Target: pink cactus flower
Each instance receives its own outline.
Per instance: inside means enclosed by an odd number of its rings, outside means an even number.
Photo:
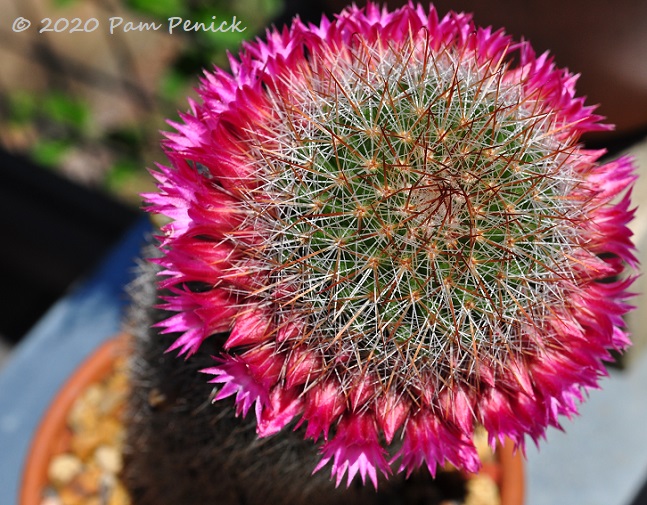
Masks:
[[[588,389],[596,387],[612,350],[622,350],[630,343],[622,322],[633,278],[624,271],[637,265],[627,225],[631,218],[629,191],[635,176],[630,159],[599,163],[602,152],[584,149],[579,140],[583,133],[608,128],[574,91],[576,77],[555,65],[547,54],[537,56],[527,42],[515,42],[502,32],[475,27],[469,15],[451,13],[439,20],[436,10],[411,4],[391,12],[371,4],[364,9],[349,7],[334,19],[307,26],[296,19],[288,29],[267,31],[266,39],[245,43],[238,58],[231,57],[231,74],[219,69],[204,74],[197,101],[167,135],[165,146],[171,164],[154,171],[160,191],[145,196],[150,211],[170,218],[161,229],[160,287],[168,291],[163,307],[174,313],[159,326],[179,335],[173,349],[190,356],[214,333],[230,333],[208,372],[221,387],[214,401],[232,396],[240,416],[254,407],[260,437],[297,426],[322,449],[318,470],[330,462],[336,482],[368,477],[377,486],[379,474],[408,473],[426,464],[431,473],[446,462],[472,472],[480,465],[472,440],[476,424],[486,427],[492,444],[509,437],[522,450],[527,438],[537,441],[564,416],[571,417]]]

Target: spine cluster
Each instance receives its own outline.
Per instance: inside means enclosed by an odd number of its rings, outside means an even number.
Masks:
[[[307,79],[288,73],[289,95],[280,87],[270,94],[277,114],[256,140],[257,162],[254,175],[262,182],[241,201],[241,212],[251,208],[241,227],[263,237],[256,259],[266,269],[273,285],[263,294],[276,310],[278,323],[301,320],[304,330],[298,338],[319,352],[332,372],[349,378],[370,368],[383,387],[412,387],[418,392],[441,388],[445,381],[470,382],[485,358],[488,367],[506,366],[498,355],[522,354],[547,317],[564,305],[569,281],[577,275],[568,257],[584,242],[572,224],[583,218],[582,201],[573,194],[582,181],[572,167],[583,154],[561,137],[555,114],[541,109],[532,97],[525,96],[523,82],[508,80],[504,62],[479,61],[477,53],[459,54],[453,46],[434,51],[425,37],[394,47],[382,41],[375,47],[360,46],[309,65]],[[338,356],[348,356],[340,366]]]

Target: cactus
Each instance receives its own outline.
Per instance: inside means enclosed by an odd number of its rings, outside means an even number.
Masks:
[[[171,164],[153,172],[160,191],[145,196],[150,211],[170,218],[160,231],[159,288],[166,291],[160,308],[171,313],[157,324],[170,349],[191,360],[208,348],[212,361],[199,366],[215,385],[194,386],[204,402],[232,402],[233,416],[245,417],[253,409],[257,442],[247,421],[239,420],[252,445],[297,426],[302,437],[320,443],[320,461],[307,468],[319,470],[331,462],[334,481],[370,480],[375,486],[426,466],[432,476],[446,462],[470,472],[481,465],[472,438],[477,424],[487,428],[492,446],[508,437],[521,449],[527,437],[539,442],[549,426],[559,427],[561,416],[572,416],[587,389],[596,386],[610,349],[622,350],[630,342],[621,325],[632,277],[623,274],[627,265],[637,266],[627,226],[630,217],[628,189],[635,178],[631,159],[600,163],[601,152],[584,149],[579,140],[583,133],[607,128],[574,91],[575,76],[556,67],[547,55],[536,56],[527,42],[516,43],[502,32],[475,27],[469,15],[452,13],[439,20],[436,11],[411,4],[390,13],[371,4],[364,9],[349,7],[334,20],[306,26],[297,20],[288,29],[268,31],[266,39],[244,44],[239,59],[231,58],[232,74],[216,69],[203,77],[199,97],[164,143]],[[163,357],[170,376],[182,362]],[[217,420],[225,407],[203,407]],[[299,470],[313,460],[298,455]]]
[[[132,389],[126,413],[127,438],[124,445],[125,467],[121,476],[134,503],[138,505],[202,505],[211,503],[221,505],[253,505],[280,504],[301,505],[335,504],[432,505],[464,498],[466,491],[464,479],[455,472],[442,473],[433,483],[427,474],[418,473],[408,480],[394,479],[382,485],[378,494],[366,487],[355,485],[348,489],[335,488],[324,473],[311,474],[318,458],[314,445],[304,439],[304,428],[293,432],[286,430],[277,436],[257,439],[254,420],[237,418],[234,402],[230,399],[211,406],[213,387],[197,372],[212,363],[211,349],[201,348],[187,360],[178,360],[173,354],[165,352],[174,340],[173,335],[161,335],[154,325],[169,315],[155,307],[159,301],[155,283],[156,269],[152,263],[141,262],[137,277],[130,287],[129,333],[133,336],[130,365]],[[144,254],[145,258],[155,256],[155,251],[149,247]],[[211,338],[222,339],[225,334]]]

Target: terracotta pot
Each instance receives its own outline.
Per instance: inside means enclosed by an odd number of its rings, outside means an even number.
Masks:
[[[36,432],[26,459],[19,497],[19,505],[41,505],[43,492],[48,482],[48,467],[52,458],[63,451],[69,444],[71,434],[67,426],[67,416],[74,402],[89,384],[100,381],[107,376],[112,370],[117,357],[127,352],[127,335],[121,334],[105,342],[84,361],[70,377],[58,393],[48,408]]]
[[[48,483],[48,467],[53,457],[62,452],[69,446],[71,434],[67,424],[68,414],[75,401],[91,383],[99,382],[110,374],[117,358],[128,351],[128,336],[122,334],[105,342],[87,359],[77,369],[67,381],[49,406],[36,432],[27,457],[20,490],[19,505],[38,505],[42,502],[43,492]],[[512,443],[506,443],[498,448],[496,462],[485,464],[481,471],[491,477],[499,487],[501,498],[501,505],[524,505],[524,465],[521,453],[513,451]]]
[[[524,460],[521,451],[515,451],[513,443],[508,439],[505,444],[499,445],[496,456],[497,460],[496,464],[485,465],[481,471],[492,476],[498,485],[501,499],[501,505],[523,505],[525,502],[525,489]]]

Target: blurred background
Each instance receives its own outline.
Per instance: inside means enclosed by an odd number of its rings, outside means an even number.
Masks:
[[[189,0],[0,0],[0,159],[0,204],[6,246],[0,248],[0,281],[5,300],[0,309],[0,335],[4,342],[16,342],[56,298],[92,265],[137,215],[140,193],[153,187],[146,168],[164,160],[159,145],[166,118],[177,118],[177,110],[184,110],[203,69],[216,65],[228,68],[227,50],[235,53],[242,40],[262,34],[268,25],[282,26],[298,13],[304,21],[318,22],[323,14],[332,15],[348,3],[341,0]],[[511,1],[441,0],[435,3],[441,15],[451,9],[473,12],[478,25],[504,28],[517,39],[528,38],[539,53],[550,49],[558,65],[582,74],[577,90],[616,126],[616,131],[583,139],[592,147],[604,147],[614,153],[635,143],[647,134],[647,2],[630,1],[574,0]],[[241,31],[167,33],[167,20],[170,16],[210,23],[214,15],[219,22],[238,19]],[[32,26],[20,33],[12,24],[20,17],[30,20]],[[84,22],[80,32],[70,33],[74,17]],[[124,22],[110,33],[110,18],[122,18]],[[51,19],[51,31],[39,33],[44,18]],[[145,30],[152,22],[164,25],[160,30]],[[392,0],[390,7],[405,3]]]
[[[280,0],[196,1],[164,0],[0,0],[0,182],[0,210],[4,231],[0,256],[0,279],[3,302],[0,307],[0,333],[5,349],[20,339],[49,306],[90,269],[137,216],[140,193],[153,188],[147,169],[164,160],[160,149],[161,129],[168,129],[164,118],[177,118],[177,110],[184,110],[203,68],[228,65],[227,50],[235,51],[244,37],[254,37],[284,9]],[[168,17],[180,17],[197,22],[211,22],[213,18],[231,23],[235,15],[244,31],[167,33],[166,26]],[[161,30],[125,30],[143,23],[165,23]],[[31,26],[21,33],[12,24],[20,17],[31,21]],[[71,32],[74,17],[81,20],[90,32]],[[110,34],[110,19],[122,18],[124,23]],[[44,18],[50,18],[52,31],[39,33]]]
[[[170,129],[164,118],[176,119],[178,112],[184,110],[202,71],[215,65],[228,68],[227,51],[235,52],[242,41],[262,34],[268,25],[282,26],[298,14],[305,21],[319,22],[322,14],[332,15],[348,3],[341,0],[0,0],[0,218],[3,226],[0,253],[0,364],[48,308],[86,275],[140,215],[140,194],[153,188],[147,168],[165,160],[159,146],[162,130]],[[503,28],[516,39],[529,39],[537,52],[550,51],[557,65],[582,74],[577,88],[617,129],[583,138],[588,147],[607,149],[610,156],[629,150],[638,157],[642,171],[647,169],[647,148],[643,141],[647,133],[647,2],[638,0],[438,0],[435,4],[441,15],[450,10],[473,12],[477,25]],[[235,17],[242,31],[168,33],[166,29],[169,16],[209,23],[214,18],[231,23]],[[640,251],[647,219],[640,210],[633,226]],[[625,365],[638,358],[646,336],[636,331],[637,346]],[[647,193],[642,177],[633,196],[637,205]],[[123,23],[110,33],[109,18],[123,18]],[[44,18],[49,18],[52,31],[39,33]],[[19,17],[30,21],[32,26],[20,32]],[[642,329],[639,308],[631,325]],[[153,23],[164,25],[160,30],[145,29]],[[637,474],[647,473],[647,467],[634,469]],[[391,1],[389,7],[401,5],[404,1]],[[69,33],[73,26],[87,31]],[[635,301],[642,308],[642,297]]]

